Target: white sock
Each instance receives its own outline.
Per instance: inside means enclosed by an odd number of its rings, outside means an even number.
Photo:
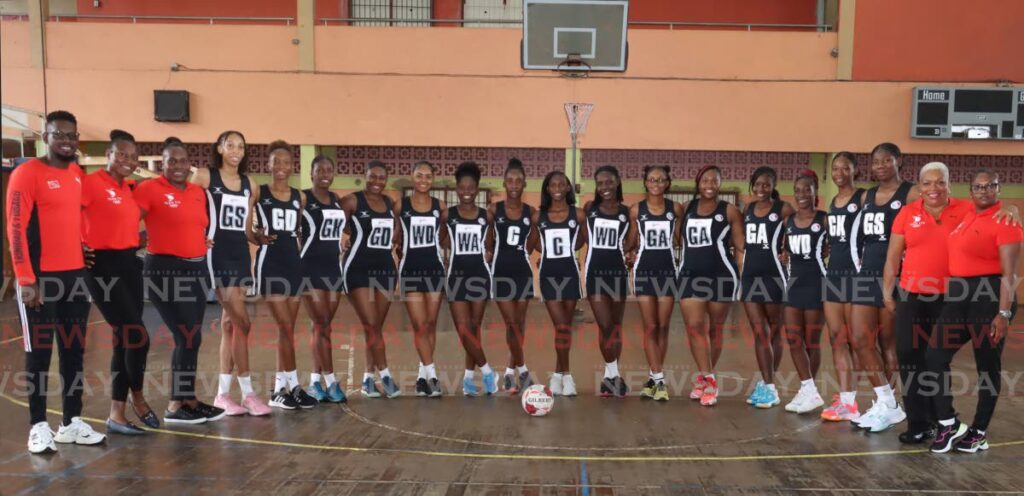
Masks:
[[[274,391],[276,392],[286,388],[287,384],[287,378],[285,372],[278,371],[275,375],[275,380]]]
[[[510,367],[507,367],[505,370],[504,375],[508,376],[511,375],[515,375],[515,369]]]
[[[387,377],[391,378],[391,374],[389,368],[385,368],[381,370],[380,369],[380,374],[381,378]]]
[[[856,392],[852,391],[850,392],[840,392],[840,400],[842,404],[846,405],[850,405],[855,403]]]
[[[480,373],[484,375],[493,374],[495,370],[491,368],[491,364],[487,363],[486,363],[480,366]]]
[[[772,392],[777,394],[776,384],[770,383],[765,385]]]
[[[711,373],[704,375],[705,380],[714,380],[715,378],[714,373]]]
[[[473,380],[475,375],[475,371],[471,369],[466,369],[465,371],[464,378],[466,379]]]
[[[329,373],[331,374],[325,374],[324,377],[327,386],[329,387],[334,384],[338,382],[334,373]]]
[[[652,378],[655,382],[656,383],[663,383],[664,381],[664,373],[662,372],[657,372],[659,373],[654,373]]]
[[[559,372],[555,372],[553,373],[552,374],[552,378],[559,381],[562,380],[564,374]]]
[[[939,424],[943,426],[951,426],[955,424],[956,420],[955,418],[951,418],[949,419],[939,420]]]
[[[986,433],[984,430],[976,429],[975,429],[977,433],[983,436],[987,434]]]
[[[363,378],[363,382],[364,382],[368,379],[373,380],[374,378],[374,376],[372,372],[364,372]]]
[[[289,391],[293,390],[299,386],[299,381],[298,377],[297,370],[293,370],[291,371],[285,372],[287,382],[287,386]]]
[[[238,386],[242,391],[242,397],[243,399],[253,393],[252,388],[252,375],[248,375],[244,377],[238,375]]]
[[[310,386],[321,383],[322,378],[321,374],[315,373],[311,373],[310,376]]]
[[[604,378],[611,378],[618,377],[619,373],[617,360],[610,362],[605,363],[605,369]]]
[[[653,379],[655,374],[656,373],[652,370],[649,370],[649,379]]]
[[[232,374],[219,374],[218,383],[219,381],[218,395],[223,395],[230,394],[231,385],[232,381]]]
[[[889,408],[896,408],[896,403],[893,390],[889,384],[884,385],[879,387],[875,387],[874,390],[880,402],[884,404]]]
[[[420,379],[421,378],[426,379],[426,375],[425,366],[421,361],[419,365],[417,378]]]
[[[523,366],[517,367],[516,368],[518,374],[521,375],[528,372],[528,369],[526,365],[524,364]]]
[[[436,368],[434,363],[425,366],[427,377],[426,377],[428,380],[437,378],[436,372]]]
[[[801,390],[812,391],[817,391],[815,384],[813,379],[806,380],[801,380]]]

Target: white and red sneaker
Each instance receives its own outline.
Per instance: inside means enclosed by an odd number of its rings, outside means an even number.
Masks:
[[[706,378],[702,375],[698,375],[693,383],[694,385],[689,395],[690,399],[695,400],[701,400],[704,394],[704,391],[707,385]]]
[[[705,385],[700,401],[702,406],[712,406],[716,404],[718,399],[718,391],[717,382],[714,377],[704,377]]]
[[[850,421],[857,420],[860,416],[859,409],[857,403],[847,404],[842,403],[838,394],[834,395],[832,405],[822,411],[821,416],[822,420],[835,422]]]

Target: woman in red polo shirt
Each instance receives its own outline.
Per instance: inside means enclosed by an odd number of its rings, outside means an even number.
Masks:
[[[921,199],[906,205],[895,218],[883,276],[883,300],[887,308],[895,312],[895,330],[900,374],[903,385],[903,395],[908,421],[908,430],[899,436],[901,442],[911,444],[921,443],[935,435],[934,424],[935,420],[931,402],[921,391],[920,374],[926,370],[925,353],[944,303],[944,295],[949,274],[949,258],[947,238],[972,209],[972,203],[949,197],[949,174],[947,166],[939,162],[931,162],[922,167],[920,174]],[[861,420],[860,426],[877,432],[888,428],[890,424],[883,415]],[[897,302],[893,292],[898,274],[901,291]]]
[[[945,303],[935,337],[926,353],[926,365],[933,378],[941,378],[939,393],[931,398],[940,427],[931,451],[947,452],[955,445],[958,451],[973,453],[987,448],[986,431],[996,405],[1001,385],[1001,356],[1009,323],[1016,310],[1015,292],[1018,282],[1017,272],[1024,234],[1019,226],[1009,226],[996,221],[992,216],[1003,207],[999,200],[999,178],[993,171],[983,169],[974,173],[971,185],[973,208],[948,238],[948,265],[950,277]],[[978,372],[978,403],[973,423],[969,429],[957,419],[949,386],[950,363],[959,349],[971,342]]]
[[[143,387],[149,344],[149,336],[142,317],[143,302],[142,263],[135,253],[140,245],[139,231],[140,213],[132,192],[136,184],[130,177],[138,167],[138,153],[134,137],[125,131],[113,130],[110,134],[110,146],[107,152],[107,167],[84,177],[82,186],[83,232],[85,244],[95,252],[94,264],[89,269],[91,277],[87,279],[92,299],[112,328],[113,340],[113,352],[111,360],[112,388],[110,413],[107,423],[108,432],[130,435],[146,433],[126,419],[127,398],[130,390],[135,414],[147,427],[156,428],[161,424],[144,398]]]
[[[144,218],[149,238],[143,272],[148,296],[172,334],[175,344],[171,359],[172,381],[171,399],[163,420],[170,424],[198,424],[221,419],[226,411],[196,400],[195,380],[206,302],[206,289],[203,283],[210,277],[206,262],[207,243],[206,232],[209,221],[205,194],[202,188],[188,182],[190,164],[186,148],[178,138],[167,138],[162,153],[163,174],[158,178],[144,182],[136,188],[134,196]]]

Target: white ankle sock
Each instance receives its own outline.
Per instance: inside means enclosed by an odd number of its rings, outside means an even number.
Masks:
[[[517,370],[518,375],[522,375],[524,373],[528,372],[528,368],[525,364],[522,366],[516,367],[516,372]]]
[[[364,372],[363,378],[363,382],[364,382],[368,379],[373,380],[374,378],[374,376],[372,372]]]
[[[238,386],[242,391],[242,399],[243,399],[253,393],[252,388],[252,378],[251,374],[246,376],[238,376]]]
[[[895,399],[893,390],[889,384],[878,387],[873,388],[879,400],[889,408],[896,408],[897,405]]]
[[[426,378],[429,380],[437,378],[436,372],[436,368],[434,363],[425,366],[425,371],[427,375]]]
[[[320,384],[322,380],[322,378],[321,374],[315,373],[311,373],[310,376],[310,386],[312,386],[316,384]]]
[[[770,391],[777,394],[777,389],[775,384],[774,383],[770,383],[765,385]]]
[[[840,402],[845,405],[850,405],[855,403],[856,391],[852,391],[850,392],[840,392]]]
[[[218,395],[226,394],[230,394],[231,385],[233,376],[230,374],[219,374],[218,382],[219,384],[218,391]]]
[[[489,363],[485,363],[484,365],[480,367],[480,369],[483,375],[488,375],[493,373],[492,369],[489,365]]]
[[[287,383],[287,387],[289,391],[294,389],[299,386],[299,381],[298,377],[297,370],[293,370],[285,372]]]
[[[801,380],[801,390],[814,391],[816,391],[816,387],[813,379],[809,379],[807,380]]]
[[[275,380],[274,391],[276,392],[286,388],[287,384],[287,377],[285,372],[278,371],[275,375]]]
[[[391,374],[389,368],[385,368],[381,370],[380,369],[380,374],[381,378],[387,377],[391,378]]]
[[[329,373],[331,374],[325,374],[324,377],[327,387],[329,387],[334,384],[338,382],[334,373]]]
[[[510,367],[507,367],[505,370],[504,375],[508,376],[511,375],[515,375],[515,369]]]
[[[617,360],[610,362],[606,362],[605,367],[604,378],[611,378],[618,377],[619,373]]]
[[[656,384],[662,382],[664,382],[664,373],[662,372],[652,373],[652,378]]]
[[[426,373],[425,366],[421,361],[419,364],[417,379],[421,378],[426,379]]]
[[[955,424],[956,423],[956,419],[954,418],[950,418],[952,419],[948,419],[940,420],[938,421],[940,425],[945,426],[951,426]]]
[[[473,379],[475,375],[475,371],[471,369],[466,369],[464,374],[464,378],[466,379],[473,380]]]

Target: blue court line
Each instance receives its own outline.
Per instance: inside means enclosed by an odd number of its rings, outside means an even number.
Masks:
[[[589,496],[589,483],[587,470],[585,461],[581,460],[581,476],[582,496]]]

